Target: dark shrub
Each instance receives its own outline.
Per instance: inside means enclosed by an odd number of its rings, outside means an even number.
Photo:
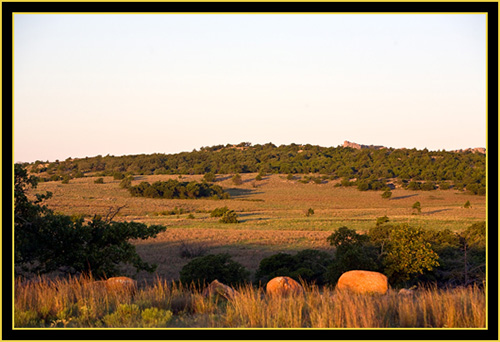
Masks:
[[[310,249],[298,252],[295,256],[285,253],[279,253],[268,257],[261,260],[259,267],[256,273],[255,279],[256,283],[260,283],[265,284],[271,279],[278,276],[289,276],[297,280],[303,279],[308,282],[314,282],[319,285],[323,285],[325,282],[324,274],[328,265],[332,262],[332,258],[328,253]]]
[[[226,205],[225,207],[217,208],[211,211],[210,216],[213,217],[222,217],[225,213],[229,211],[228,207]]]
[[[277,276],[291,276],[292,270],[295,270],[295,261],[293,257],[289,254],[285,253],[279,253],[270,256],[261,260],[259,267],[256,273],[255,278],[256,282],[267,283],[271,279]]]
[[[233,210],[230,210],[225,212],[219,221],[221,223],[239,223],[238,217],[237,213]]]
[[[185,265],[180,272],[180,281],[183,283],[188,284],[192,282],[203,284],[204,282],[209,283],[216,279],[224,284],[231,285],[241,284],[245,282],[249,279],[250,272],[242,265],[232,260],[229,254],[224,253],[222,254],[209,255],[195,258]]]
[[[211,172],[209,172],[205,174],[203,178],[205,180],[208,182],[215,182],[216,178],[216,177],[215,173]]]

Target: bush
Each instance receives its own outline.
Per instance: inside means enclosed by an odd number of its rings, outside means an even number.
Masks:
[[[225,213],[229,211],[228,207],[226,205],[225,207],[217,208],[211,211],[210,216],[213,217],[222,217]]]
[[[237,174],[235,174],[232,178],[232,182],[236,185],[241,185],[243,183],[242,178],[238,172]]]
[[[129,188],[132,186],[132,182],[134,179],[134,177],[133,176],[129,176],[127,177],[122,179],[120,183],[119,184],[120,188],[128,189]]]
[[[428,191],[435,190],[436,188],[436,187],[433,182],[426,182],[421,185],[421,190]]]
[[[464,205],[463,207],[466,208],[470,208],[471,206],[471,204],[469,200],[467,200],[467,201]]]
[[[221,223],[239,223],[238,216],[234,210],[230,210],[225,212],[219,221]]]
[[[255,276],[256,282],[267,283],[271,279],[277,276],[291,276],[292,271],[295,270],[295,260],[290,254],[284,253],[279,253],[270,256],[261,260],[260,264]]]
[[[95,182],[93,183],[98,184],[102,184],[104,183],[104,179],[103,178],[99,178],[93,181]]]
[[[309,208],[306,212],[305,216],[308,217],[312,216],[312,214],[313,216],[315,212],[314,211],[312,208]]]
[[[328,267],[325,278],[330,284],[335,284],[340,276],[345,272],[352,270],[366,270],[377,271],[381,268],[377,261],[377,255],[376,248],[370,244],[369,237],[365,235],[358,234],[355,230],[344,227],[340,227],[326,239],[327,241],[336,248],[334,261]]]
[[[412,206],[412,209],[414,209],[418,212],[416,213],[421,213],[421,205],[419,201],[415,202]]]
[[[261,260],[260,264],[255,276],[255,284],[264,284],[273,278],[279,276],[288,276],[298,281],[301,279],[310,282],[314,282],[318,285],[322,285],[325,283],[324,274],[328,265],[332,262],[332,258],[328,253],[310,249],[299,251],[295,256],[285,253],[279,253],[268,257]]]
[[[216,279],[224,284],[233,285],[242,284],[248,280],[250,275],[249,271],[245,269],[242,265],[232,260],[229,254],[224,253],[222,254],[209,255],[195,258],[183,267],[180,272],[180,281],[183,283],[188,284],[192,282],[201,284],[205,283],[209,283]]]
[[[211,172],[209,172],[204,175],[203,179],[208,182],[215,182],[216,178],[216,177],[215,173]]]
[[[123,173],[119,172],[114,172],[113,175],[113,179],[116,180],[121,180],[125,178],[125,175]]]
[[[386,190],[382,193],[381,197],[385,199],[388,199],[392,197],[392,192],[390,190]]]

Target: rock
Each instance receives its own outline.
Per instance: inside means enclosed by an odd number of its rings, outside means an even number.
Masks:
[[[415,294],[415,290],[417,287],[418,286],[413,286],[408,289],[404,288],[403,288],[398,291],[398,295],[401,296],[410,297],[414,295]]]
[[[278,295],[285,296],[293,294],[298,294],[303,292],[303,288],[298,282],[291,278],[286,276],[279,276],[281,277],[276,277],[272,279],[267,283],[266,288],[266,293],[272,295]]]
[[[219,295],[229,300],[233,298],[239,293],[231,287],[220,282],[216,279],[216,280],[212,281],[207,288],[206,287],[202,293],[203,297],[209,297],[213,295]]]
[[[399,296],[410,297],[414,295],[414,290],[410,289],[407,289],[403,288],[399,290],[398,293]]]
[[[125,277],[111,277],[106,280],[102,280],[94,281],[84,284],[84,288],[89,291],[96,292],[103,294],[108,293],[115,293],[119,292],[126,293],[131,295],[135,293],[137,289],[137,282],[131,278]]]
[[[377,272],[357,270],[354,270],[343,273],[337,282],[336,289],[342,291],[344,290],[356,293],[365,294],[385,294],[388,289],[388,281],[386,276],[381,273]]]
[[[377,150],[386,148],[386,147],[378,145],[365,145],[347,141],[344,141],[343,147],[349,147],[355,149],[373,149]]]
[[[132,294],[136,292],[137,288],[137,282],[134,280],[128,277],[110,277],[112,278],[108,278],[105,282],[105,285],[108,291],[121,291],[128,292]]]

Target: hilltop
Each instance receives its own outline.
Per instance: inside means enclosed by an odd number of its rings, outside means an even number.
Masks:
[[[414,190],[444,188],[466,189],[476,194],[486,194],[486,155],[469,151],[456,152],[409,149],[398,149],[369,145],[364,145],[346,142],[346,146],[328,147],[307,144],[303,145],[294,144],[277,146],[271,143],[261,145],[244,142],[239,144],[218,145],[175,154],[161,154],[118,156],[97,156],[46,163],[39,161],[27,165],[29,170],[46,181],[68,180],[89,175],[109,176],[117,173],[134,175],[191,174],[231,174],[256,172],[266,174],[276,173],[283,174],[318,174],[324,179],[342,179],[341,186],[356,186],[361,190],[380,190],[395,182]]]

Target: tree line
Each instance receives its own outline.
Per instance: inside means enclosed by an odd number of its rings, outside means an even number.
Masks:
[[[90,172],[109,177],[116,172],[145,175],[158,174],[230,174],[255,172],[289,174],[302,174],[319,173],[331,179],[342,178],[342,186],[356,185],[361,190],[380,190],[388,179],[397,179],[405,187],[417,190],[428,190],[453,187],[460,190],[465,189],[475,194],[484,195],[486,191],[486,156],[480,153],[464,152],[431,151],[427,150],[386,148],[377,150],[373,149],[355,149],[347,147],[323,147],[309,144],[305,145],[294,144],[277,146],[271,143],[252,145],[248,142],[237,145],[220,145],[209,147],[202,147],[198,150],[173,154],[130,155],[117,157],[108,155],[75,159],[45,163],[41,161],[28,165],[31,172],[37,173],[45,180],[61,180],[65,177],[81,177]]]

